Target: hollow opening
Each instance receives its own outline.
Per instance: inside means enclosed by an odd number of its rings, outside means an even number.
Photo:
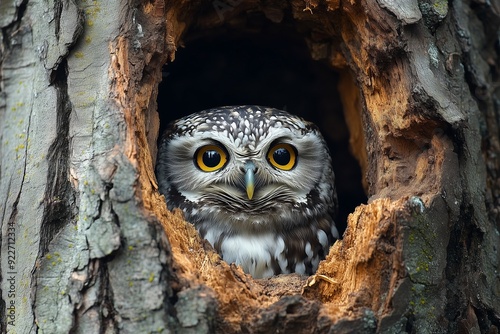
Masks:
[[[187,31],[183,39],[184,47],[177,49],[175,61],[165,66],[163,72],[163,80],[159,86],[158,99],[158,108],[160,120],[160,134],[165,129],[169,122],[189,114],[205,109],[229,105],[262,105],[285,110],[315,123],[319,127],[329,146],[336,178],[336,187],[339,200],[339,213],[335,221],[340,233],[344,233],[348,215],[360,204],[366,202],[366,196],[362,184],[361,170],[357,160],[352,155],[349,148],[349,132],[344,117],[343,109],[338,89],[339,75],[327,62],[314,60],[303,36],[297,30],[292,19],[284,18],[279,24],[269,21],[262,13],[251,13],[245,25],[225,25],[207,30],[194,27]]]

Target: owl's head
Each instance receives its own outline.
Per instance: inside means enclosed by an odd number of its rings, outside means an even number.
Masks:
[[[237,106],[216,108],[199,112],[183,118],[172,123],[162,137],[158,151],[157,175],[160,192],[165,195],[169,209],[178,207],[184,211],[187,220],[195,224],[208,221],[229,230],[253,229],[274,230],[285,229],[326,213],[333,215],[337,204],[331,160],[326,143],[315,125],[281,110],[255,106]]]

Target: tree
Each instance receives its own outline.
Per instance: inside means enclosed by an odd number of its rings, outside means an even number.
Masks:
[[[481,1],[341,1],[331,0],[255,1],[123,1],[71,0],[35,1],[24,0],[0,3],[1,50],[0,57],[0,154],[1,278],[0,327],[2,332],[86,333],[97,332],[239,332],[432,333],[436,332],[497,333],[500,326],[500,283],[498,246],[500,242],[500,166],[498,69],[500,12],[499,4]],[[359,205],[349,216],[344,238],[335,244],[315,275],[308,278],[290,275],[256,281],[214,254],[178,212],[169,212],[157,190],[153,167],[160,124],[157,109],[158,86],[162,78],[162,66],[173,61],[179,45],[195,30],[207,36],[216,29],[251,29],[256,21],[244,21],[248,14],[257,13],[276,26],[291,22],[308,45],[312,58],[325,60],[341,76],[339,88],[352,151],[362,171],[369,203]]]

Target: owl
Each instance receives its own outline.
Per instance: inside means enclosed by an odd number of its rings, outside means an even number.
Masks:
[[[313,274],[316,270],[320,260],[324,258],[332,244],[339,236],[334,220],[337,208],[337,198],[334,183],[334,175],[328,148],[317,127],[313,124],[281,110],[257,106],[230,106],[206,110],[187,116],[171,123],[160,139],[156,170],[160,193],[164,194],[169,209],[181,208],[187,221],[195,225],[202,238],[207,240],[226,262],[236,264],[255,278],[264,278],[284,273]]]

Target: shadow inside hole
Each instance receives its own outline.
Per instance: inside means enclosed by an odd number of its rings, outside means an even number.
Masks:
[[[345,121],[337,88],[338,74],[327,64],[312,60],[304,39],[295,33],[275,31],[264,33],[229,33],[206,35],[186,43],[186,47],[177,51],[175,61],[164,67],[163,80],[159,87],[158,108],[160,119],[160,134],[170,122],[184,116],[201,110],[220,106],[249,104],[267,106],[286,110],[318,125],[330,148],[336,179],[336,187],[339,200],[339,213],[335,221],[340,233],[344,233],[348,214],[352,212],[357,205],[366,201],[366,196],[362,187],[360,166],[349,151],[349,134]]]

